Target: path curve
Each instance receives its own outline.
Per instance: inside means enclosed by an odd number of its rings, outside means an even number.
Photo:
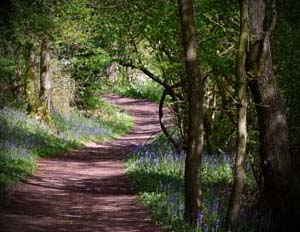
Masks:
[[[113,141],[102,143],[90,143],[86,147],[68,152],[56,158],[41,159],[38,163],[38,171],[36,175],[18,186],[0,201],[0,232],[37,232],[41,231],[54,232],[141,232],[153,232],[160,231],[154,224],[145,210],[138,202],[124,169],[123,159],[125,155],[138,145],[145,142],[150,136],[159,131],[158,112],[158,106],[148,101],[124,98],[111,94],[106,98],[113,103],[123,106],[133,117],[135,121],[135,126],[129,134]]]

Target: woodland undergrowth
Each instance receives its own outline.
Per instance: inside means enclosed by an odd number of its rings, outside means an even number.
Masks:
[[[203,159],[202,172],[203,182],[203,207],[202,211],[198,213],[197,225],[193,227],[184,223],[184,184],[183,180],[185,155],[185,151],[175,152],[163,136],[159,135],[151,143],[137,148],[133,153],[128,156],[127,163],[127,170],[132,179],[139,194],[139,198],[142,204],[146,206],[157,223],[168,231],[183,232],[194,232],[198,231],[209,232],[226,231],[223,227],[225,221],[233,178],[232,170],[233,164],[233,156],[225,153],[212,155],[206,154]],[[246,190],[243,196],[243,203],[241,211],[240,220],[239,231],[253,231],[258,220],[259,216],[250,208],[254,205],[251,197],[255,190],[255,183],[251,171],[250,164],[247,165],[246,186]]]

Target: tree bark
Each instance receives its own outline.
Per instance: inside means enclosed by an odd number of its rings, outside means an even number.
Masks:
[[[204,112],[203,122],[205,134],[206,146],[206,151],[208,155],[213,155],[217,150],[217,149],[213,136],[213,120],[211,116],[208,112]]]
[[[262,190],[264,206],[268,219],[264,221],[264,231],[285,231],[287,215],[287,211],[290,206],[289,195],[290,182],[292,178],[292,167],[289,149],[288,129],[283,100],[276,82],[275,75],[273,71],[270,41],[270,37],[276,23],[276,8],[275,1],[272,2],[272,17],[269,24],[269,28],[266,30],[266,8],[264,0],[249,0],[249,30],[250,34],[249,49],[247,56],[247,71],[249,78],[249,83],[255,104],[258,116],[260,135],[260,151],[261,165],[263,177],[263,188]]]
[[[37,78],[35,70],[35,56],[33,46],[33,44],[28,44],[26,48],[26,94],[28,103],[27,110],[28,114],[36,114],[37,112],[37,108],[38,100],[36,94],[36,84]]]
[[[39,92],[40,104],[39,113],[41,117],[41,119],[47,122],[50,120],[50,107],[51,95],[50,88],[51,90],[50,69],[50,42],[47,36],[42,41],[41,48],[41,52],[40,59],[41,57],[40,64],[40,94]]]
[[[238,53],[237,57],[236,70],[236,75],[238,86],[238,119],[237,148],[235,161],[234,184],[230,203],[228,211],[228,229],[235,231],[237,231],[237,226],[238,220],[241,204],[241,199],[243,192],[244,188],[245,176],[245,170],[244,168],[246,156],[247,134],[247,107],[248,103],[247,94],[247,77],[245,65],[246,58],[247,52],[247,48],[249,33],[248,20],[249,22],[248,9],[248,0],[240,0],[240,37]]]
[[[185,168],[185,220],[190,224],[196,224],[197,220],[197,214],[200,213],[202,206],[201,171],[201,163],[203,152],[203,139],[204,135],[203,120],[204,87],[203,79],[200,74],[197,58],[196,33],[194,18],[193,4],[192,0],[179,0],[180,15],[181,19],[182,40],[185,56],[185,65],[187,80],[187,98],[188,110],[187,153]]]
[[[110,63],[106,69],[106,75],[110,81],[115,81],[116,78],[118,73],[118,64],[117,62],[114,62]],[[127,71],[128,70],[124,71],[127,72]]]

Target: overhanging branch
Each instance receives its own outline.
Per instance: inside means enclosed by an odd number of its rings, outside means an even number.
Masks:
[[[120,61],[118,61],[119,64],[125,67],[128,67],[142,71],[142,72],[154,81],[161,85],[165,88],[167,89],[169,87],[168,84],[167,84],[158,77],[153,73],[145,67],[140,65],[135,65],[131,63]]]
[[[178,152],[180,150],[179,146],[169,133],[163,121],[163,116],[164,116],[163,112],[164,102],[168,94],[166,90],[162,94],[159,106],[159,120],[162,131],[165,135],[168,140],[174,147]]]
[[[128,67],[139,70],[149,77],[151,79],[162,86],[167,91],[166,93],[170,95],[173,98],[182,100],[181,96],[177,94],[174,90],[175,89],[183,85],[185,82],[184,80],[180,80],[180,81],[172,85],[170,85],[164,81],[162,80],[148,69],[145,67],[141,65],[136,65],[131,63],[120,61],[118,61],[119,64],[125,67]]]

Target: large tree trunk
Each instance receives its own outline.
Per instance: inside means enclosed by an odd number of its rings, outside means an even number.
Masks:
[[[265,28],[266,24],[265,18],[266,14],[266,8],[264,0],[249,0],[249,24],[250,36],[249,51],[247,57],[247,72],[249,76],[249,83],[256,106],[258,116],[260,135],[260,149],[261,165],[263,177],[263,188],[262,190],[265,209],[269,219],[264,221],[264,231],[283,231],[287,223],[283,223],[287,218],[287,209],[291,206],[289,202],[289,192],[290,182],[292,178],[291,173],[292,168],[288,141],[288,129],[283,100],[278,89],[272,65],[272,59],[270,45],[270,36],[276,24],[276,15],[275,0],[272,4],[272,18],[268,29]]]
[[[187,92],[188,100],[187,98],[188,109],[187,154],[185,166],[185,220],[189,223],[194,225],[197,221],[197,215],[200,211],[202,206],[201,173],[201,163],[203,152],[203,137],[204,133],[203,122],[204,84],[200,74],[197,59],[196,32],[194,17],[193,5],[192,0],[179,0],[180,14],[181,18],[182,38],[185,56],[185,64],[187,79]]]
[[[37,113],[38,100],[36,94],[36,84],[37,78],[35,70],[35,56],[32,44],[28,44],[26,48],[26,95],[28,103],[27,110],[28,114],[32,115]]]
[[[41,57],[40,64],[40,91],[39,95],[40,99],[40,104],[39,113],[43,121],[49,122],[50,118],[50,107],[51,95],[50,88],[51,90],[50,71],[50,42],[47,36],[42,40],[41,49],[41,54],[40,59]]]
[[[248,24],[249,19],[248,12],[248,0],[240,0],[240,35],[239,48],[237,58],[236,75],[238,86],[238,98],[239,102],[238,107],[238,123],[237,144],[237,148],[235,161],[234,184],[233,190],[229,207],[228,214],[228,229],[235,231],[237,231],[236,228],[238,220],[241,202],[241,198],[243,193],[245,178],[245,171],[244,167],[246,155],[247,133],[247,107],[248,103],[247,96],[247,76],[245,66],[249,33]]]

